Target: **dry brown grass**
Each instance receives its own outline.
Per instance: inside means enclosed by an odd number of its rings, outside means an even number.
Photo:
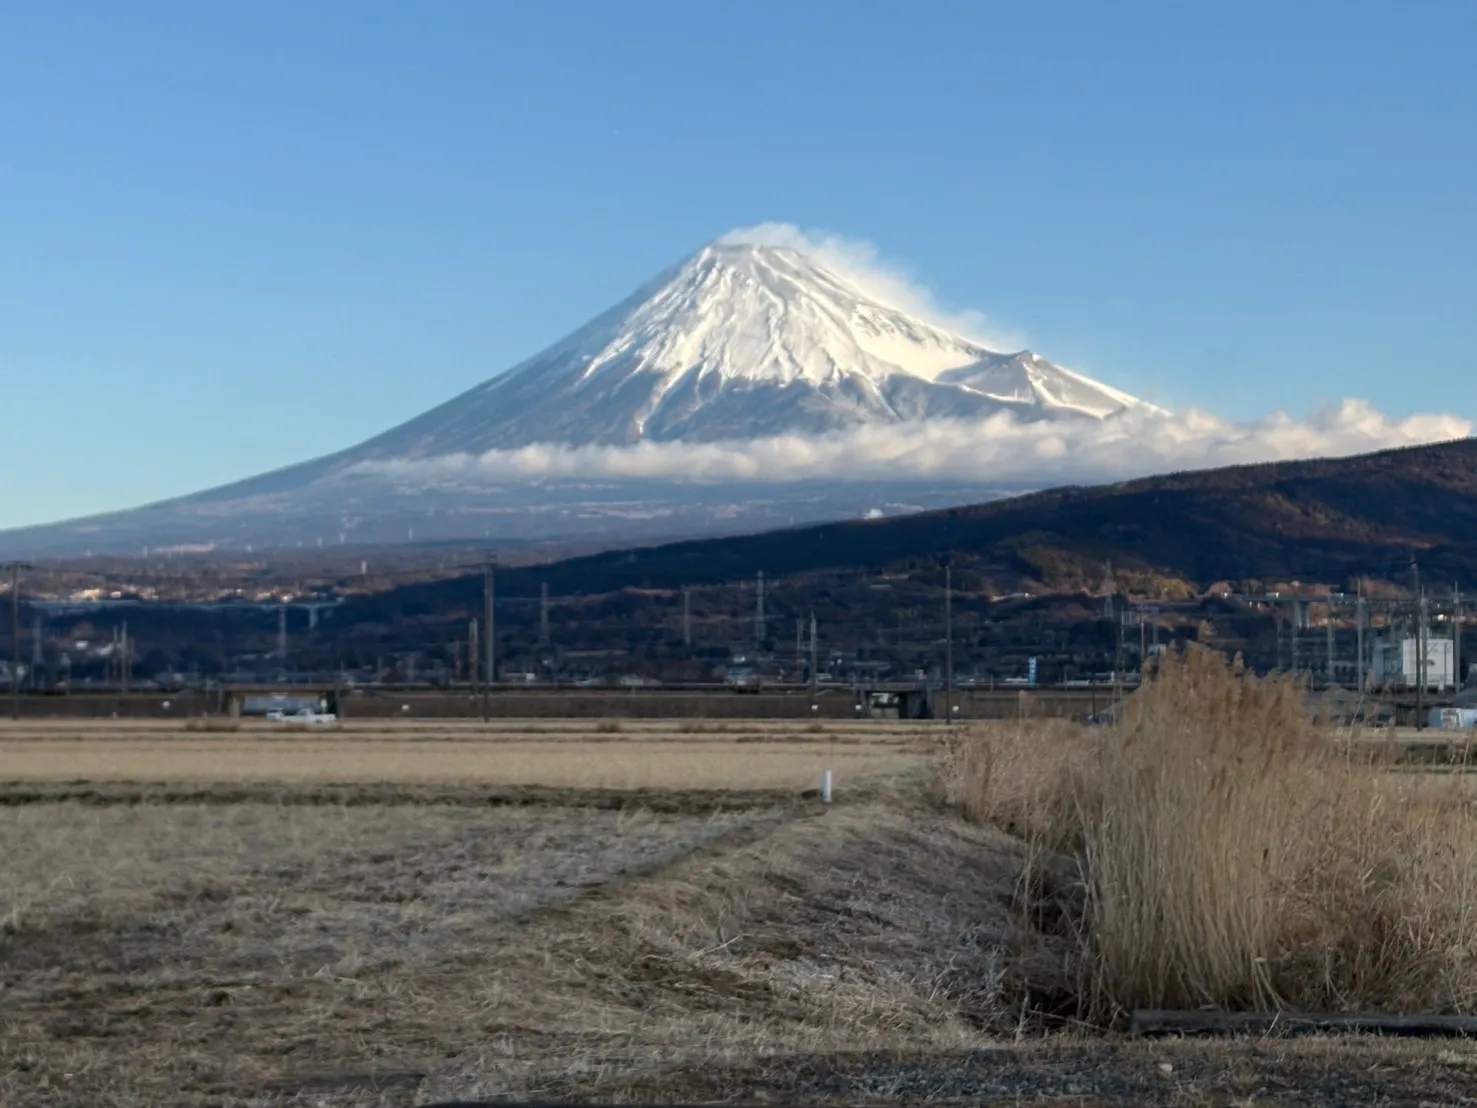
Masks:
[[[358,741],[337,736],[267,735],[206,739],[182,734],[157,738],[0,741],[0,779],[19,782],[93,781],[236,782],[240,781],[457,783],[504,786],[539,785],[562,788],[802,789],[816,786],[822,768],[835,769],[839,789],[861,781],[925,773],[926,753],[890,742],[829,746],[817,743],[645,740],[633,736],[613,742],[542,741],[462,742],[390,740]]]
[[[790,794],[644,791],[645,801],[683,800],[656,813],[588,791],[492,790],[473,781],[442,785],[306,785],[264,785],[0,787],[0,914],[0,1104],[60,1108],[399,1108],[476,1098],[626,1102],[952,1103],[1187,1104],[1452,1103],[1471,1073],[1410,1045],[1236,1047],[1116,1042],[1112,1037],[1025,1038],[1012,998],[1059,973],[1066,940],[1036,933],[1012,906],[1018,873],[1034,868],[1015,837],[957,819],[907,783],[861,795],[843,787],[832,809]],[[406,743],[404,731],[323,739],[325,748],[360,752],[498,748],[499,743]],[[566,728],[547,748],[577,759],[620,757],[628,737],[595,743]],[[239,740],[259,771],[303,736],[267,743],[244,728]],[[653,759],[701,745],[673,729],[650,740]],[[792,745],[778,730],[758,744],[733,745],[733,757]],[[895,743],[879,748],[917,759],[919,750]],[[160,740],[144,730],[113,745]]]
[[[1299,689],[1288,683],[1257,680],[1209,651],[1193,650],[1165,662],[1114,729],[1000,727],[977,737],[958,753],[956,798],[974,818],[1000,823],[1032,844],[1020,897],[1038,924],[1057,927],[1076,943],[1075,1002],[1081,1015],[1109,1022],[1126,1009],[1218,1007],[1466,1012],[1477,1008],[1477,820],[1459,785],[1428,776],[1387,774],[1378,763],[1353,760],[1310,720]]]
[[[818,805],[671,816],[574,808],[294,807],[266,804],[86,808],[64,803],[0,809],[0,954],[6,1001],[0,1012],[0,1103],[8,1105],[396,1105],[496,1095],[544,1098],[592,1082],[802,1053],[976,1048],[988,1043],[999,955],[1014,925],[1005,903],[1013,864],[995,848],[1004,838],[919,806],[877,802],[822,813]]]

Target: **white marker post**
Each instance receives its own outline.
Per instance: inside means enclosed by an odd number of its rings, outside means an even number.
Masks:
[[[828,768],[823,771],[821,779],[821,797],[823,804],[828,805],[832,804],[833,780],[833,774],[832,770]]]

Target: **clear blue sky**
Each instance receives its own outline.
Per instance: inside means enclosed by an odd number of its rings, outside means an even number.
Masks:
[[[1250,419],[1282,406],[1301,414],[1342,396],[1366,396],[1391,415],[1434,410],[1477,414],[1477,2],[1173,3],[582,2],[30,3],[0,6],[0,410],[6,423],[0,527],[120,507],[198,489],[348,445],[477,383],[561,336],[665,266],[731,228],[775,219],[868,239],[931,287],[946,308],[983,310],[1049,357],[1166,404]]]

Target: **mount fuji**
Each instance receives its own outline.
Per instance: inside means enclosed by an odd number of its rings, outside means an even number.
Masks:
[[[992,351],[874,299],[853,282],[793,247],[720,243],[709,246],[545,351],[451,401],[339,457],[343,460],[410,458],[511,449],[545,441],[577,446],[751,439],[788,434],[816,435],[866,425],[942,419],[977,419],[1006,410],[1024,418],[1101,417],[1149,405],[1027,352]]]
[[[1018,426],[1042,421],[1097,424],[1131,415],[1168,415],[1152,405],[1025,351],[996,350],[913,314],[819,254],[794,247],[723,239],[711,244],[541,353],[407,422],[348,450],[209,491],[124,512],[0,534],[0,546],[23,553],[113,552],[176,546],[219,548],[437,540],[629,539],[727,531],[961,502],[1018,490],[1010,481],[930,482],[877,480],[834,484],[730,475],[720,483],[694,484],[678,475],[580,463],[612,452],[774,441],[829,441],[862,431],[897,428]],[[552,452],[563,460],[554,469],[531,464]]]

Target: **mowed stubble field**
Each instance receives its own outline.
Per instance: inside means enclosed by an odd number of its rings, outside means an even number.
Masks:
[[[1418,1043],[1148,1044],[1032,1027],[1018,1016],[1021,970],[1039,963],[1047,980],[1060,952],[1024,927],[1014,899],[1023,847],[999,831],[966,823],[938,803],[935,781],[947,743],[938,725],[745,723],[357,723],[315,734],[251,724],[233,732],[114,721],[0,726],[0,1105],[407,1107],[479,1099],[729,1100],[798,1097],[812,1103],[977,1100],[1078,1104],[1320,1103],[1420,1103],[1468,1078]],[[825,809],[813,793],[822,767],[836,771],[836,803]]]

